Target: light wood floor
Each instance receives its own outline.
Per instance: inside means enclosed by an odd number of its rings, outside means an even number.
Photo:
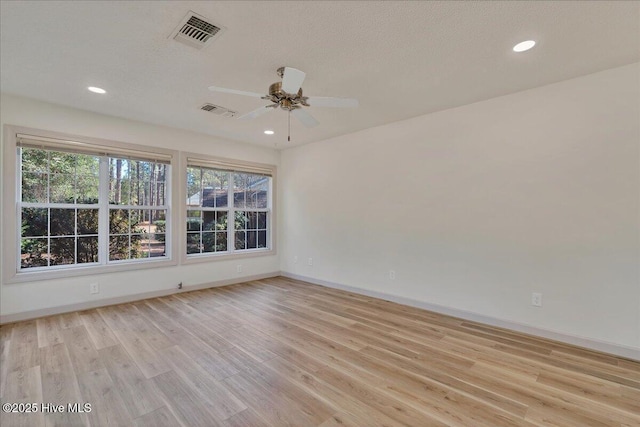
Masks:
[[[640,363],[379,300],[281,278],[260,281],[62,315],[0,327],[2,347],[1,402],[92,403],[90,413],[2,414],[1,426],[79,425],[192,426],[424,426],[640,426]]]

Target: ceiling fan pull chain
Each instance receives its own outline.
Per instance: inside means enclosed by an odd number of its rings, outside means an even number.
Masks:
[[[291,111],[289,108],[288,113],[288,142],[290,142],[290,138],[291,128],[290,124],[291,120]]]

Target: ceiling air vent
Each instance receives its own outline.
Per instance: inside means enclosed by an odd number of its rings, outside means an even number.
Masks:
[[[223,117],[227,117],[231,118],[236,116],[237,112],[228,109],[217,105],[206,103],[200,107],[201,110],[209,112]]]
[[[206,18],[191,11],[183,18],[170,37],[177,41],[199,49],[201,49],[206,46],[219,35],[225,28],[215,24]]]

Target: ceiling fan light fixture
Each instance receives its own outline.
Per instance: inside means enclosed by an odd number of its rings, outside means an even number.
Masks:
[[[265,129],[264,134],[269,135],[273,135],[274,133],[274,131],[272,130],[266,130]]]
[[[535,46],[536,42],[533,40],[527,40],[517,44],[513,47],[513,51],[516,52],[523,52],[529,50]]]

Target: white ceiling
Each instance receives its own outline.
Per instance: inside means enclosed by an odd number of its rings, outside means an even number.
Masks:
[[[307,1],[303,2],[89,1],[23,2],[1,1],[0,90],[6,92],[101,113],[192,130],[239,141],[281,148],[320,140],[358,130],[519,91],[626,64],[640,60],[640,2],[354,2]],[[250,122],[223,118],[198,110],[205,101],[245,113],[267,103],[259,99],[209,92],[209,85],[266,93],[269,84],[278,80],[275,70],[282,65],[298,68],[308,73],[303,86],[305,95],[354,97],[360,99],[359,109],[335,109],[312,107],[307,110],[321,122],[316,128],[306,129],[292,118],[292,143],[286,143],[287,113],[279,109]],[[168,38],[189,9],[228,29],[204,50],[196,50]],[[510,50],[515,43],[529,38],[538,41],[536,48],[518,55]],[[90,85],[106,88],[108,95],[99,96],[85,90]],[[275,129],[273,137],[262,134],[265,129]]]

